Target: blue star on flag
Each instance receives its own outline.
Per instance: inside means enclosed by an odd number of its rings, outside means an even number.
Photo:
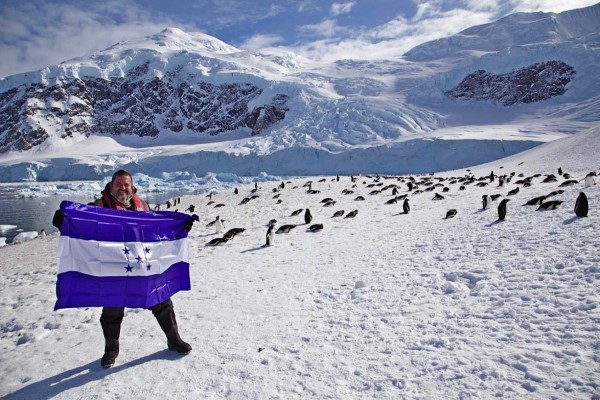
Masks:
[[[132,272],[133,268],[134,267],[132,267],[128,264],[126,268],[125,266],[126,272]]]
[[[127,255],[130,253],[130,249],[126,247],[123,249],[124,254]]]
[[[147,271],[150,271],[151,267],[151,264],[147,264]]]
[[[144,250],[146,254],[149,254],[151,250],[149,249],[151,248],[145,247]]]
[[[140,263],[141,263],[143,259],[142,258],[139,254],[136,258],[137,262]]]

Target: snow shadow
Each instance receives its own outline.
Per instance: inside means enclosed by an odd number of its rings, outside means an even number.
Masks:
[[[165,349],[131,361],[105,369],[100,366],[100,360],[97,359],[87,364],[58,374],[40,381],[32,383],[15,392],[5,395],[2,400],[33,399],[51,399],[71,389],[83,386],[91,382],[101,380],[110,375],[154,360],[168,360],[173,361],[178,360],[182,357]]]

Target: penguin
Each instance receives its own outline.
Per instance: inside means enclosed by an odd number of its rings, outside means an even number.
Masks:
[[[336,201],[333,200],[329,202],[323,204],[323,207],[330,207],[336,204]]]
[[[225,239],[230,240],[240,233],[244,232],[246,230],[243,228],[233,228],[229,230],[228,230],[223,237]]]
[[[570,179],[563,182],[558,186],[560,187],[564,187],[571,186],[577,183],[579,181]]]
[[[239,192],[237,186],[234,190],[234,194],[237,195],[238,195]]]
[[[323,230],[323,224],[319,223],[320,224],[314,224],[312,225],[307,229],[311,232],[317,232]]]
[[[196,207],[192,204],[190,204],[188,208],[184,211],[194,212],[195,208]]]
[[[171,206],[171,205],[170,201],[166,201],[166,207],[168,210]]]
[[[502,187],[503,186],[505,181],[505,177],[503,176],[499,176],[498,183],[498,187]]]
[[[564,193],[564,190],[560,189],[562,190],[559,190],[553,191],[546,195],[546,197],[550,197],[562,194]]]
[[[539,205],[548,197],[546,196],[539,196],[532,199],[531,199],[524,204],[524,206]]]
[[[435,193],[435,197],[434,195],[433,200],[443,200],[444,198],[445,197],[437,193]]]
[[[487,195],[483,195],[482,198],[482,209],[485,210],[489,208],[490,201],[490,197]]]
[[[46,233],[45,229],[42,228],[40,231],[39,238],[43,238],[42,239],[46,237]],[[587,211],[587,207],[586,205],[586,209]],[[586,210],[586,214],[587,216],[587,212]],[[587,202],[586,203],[587,205]]]
[[[514,189],[509,191],[507,194],[509,196],[515,195],[520,192],[518,191],[520,190],[518,186],[517,188]]]
[[[213,204],[216,202],[212,200],[210,200],[206,205],[208,206]]]
[[[393,187],[392,190],[392,194],[393,196],[397,196],[398,195],[398,191],[396,187]]]
[[[557,180],[556,176],[552,174],[548,175],[547,174],[546,179],[545,177],[543,181],[542,179],[542,183],[547,183],[556,182]]]
[[[366,199],[362,196],[358,196],[353,200],[358,201],[363,201]]]
[[[266,241],[263,247],[273,246],[274,244],[274,239],[275,235],[274,230],[276,220],[271,220],[268,225],[268,229],[266,235]]]
[[[344,210],[340,210],[338,211],[337,211],[333,214],[332,218],[339,217],[343,216],[344,214]]]
[[[489,176],[490,183],[491,182],[493,182],[495,178],[495,175],[493,171],[492,170]]]
[[[457,210],[455,209],[451,209],[447,211],[446,216],[445,218],[447,219],[455,217],[457,214]]]
[[[504,221],[506,217],[507,210],[506,205],[510,199],[503,199],[500,203],[498,207],[498,220],[500,221]]]
[[[588,203],[587,196],[582,192],[581,191],[576,201],[574,210],[575,214],[579,217],[587,217],[588,215]]]
[[[410,212],[410,208],[409,199],[407,198],[406,197],[403,203],[403,210],[404,214],[408,214]]]
[[[222,238],[215,238],[210,241],[205,245],[209,246],[216,246],[225,244],[229,239],[228,239],[224,237]]]
[[[412,191],[413,189],[413,184],[410,180],[409,182],[407,182],[408,191]]]
[[[586,175],[584,183],[585,187],[590,187],[595,185],[596,183],[595,178],[593,177],[597,176],[595,172],[590,172],[590,173]]]
[[[288,233],[297,226],[293,224],[288,224],[280,226],[276,232],[277,234],[282,233]]]
[[[312,220],[312,215],[309,209],[307,207],[304,216],[304,218],[305,224],[309,224]]]
[[[353,218],[357,215],[358,211],[359,210],[354,210],[348,213],[347,214],[344,218],[345,219],[349,218]]]
[[[558,169],[558,174],[562,176],[563,174],[562,168],[560,166]]]
[[[278,199],[280,197],[281,193],[279,193],[275,195],[271,198],[274,199]]]
[[[333,199],[328,197],[329,198],[325,198],[320,201],[320,203],[328,203],[334,201]]]
[[[222,221],[219,216],[217,216],[214,224],[215,226],[216,233],[219,234],[223,233],[224,229],[224,225]]]
[[[295,216],[300,214],[304,209],[298,209],[294,211],[293,211],[290,216]]]
[[[390,199],[385,202],[386,205],[396,204],[397,203],[397,199],[398,198],[394,197]]]
[[[548,201],[544,202],[540,205],[536,211],[543,210],[553,210],[559,207],[562,202],[563,201],[557,200],[551,200],[553,201]]]

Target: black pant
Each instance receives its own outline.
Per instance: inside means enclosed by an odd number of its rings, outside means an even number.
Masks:
[[[121,325],[124,315],[124,307],[103,307],[102,313],[100,319],[104,334],[105,339],[119,339]],[[172,301],[169,299],[165,301],[149,308],[157,319],[163,330],[170,328],[168,325],[175,324],[173,305]],[[168,322],[163,322],[166,318]]]

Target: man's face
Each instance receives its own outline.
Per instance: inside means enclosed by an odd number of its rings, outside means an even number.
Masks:
[[[129,203],[129,202],[133,195],[133,186],[131,178],[126,175],[121,176],[116,176],[114,181],[112,183],[112,192],[119,201],[125,203]]]

